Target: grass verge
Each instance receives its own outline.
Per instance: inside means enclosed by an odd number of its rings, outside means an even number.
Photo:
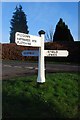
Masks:
[[[78,107],[79,103],[78,96],[78,80],[80,79],[80,75],[75,73],[74,74],[70,73],[56,73],[52,74],[47,74],[46,77],[46,82],[43,84],[37,84],[36,82],[37,76],[25,77],[21,77],[3,81],[2,86],[2,101],[3,99],[2,107],[3,119],[6,118],[24,118],[28,119],[32,118],[33,119],[40,118],[40,120],[44,118],[68,118],[78,118],[79,116]]]

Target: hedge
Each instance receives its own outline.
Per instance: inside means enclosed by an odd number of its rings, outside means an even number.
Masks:
[[[80,50],[79,52],[80,45],[80,41],[76,41],[78,42],[54,42],[50,43],[52,42],[45,43],[45,49],[48,50],[67,50],[69,51],[69,55],[67,58],[57,57],[59,58],[55,57],[46,57],[45,59],[48,61],[60,61],[75,62],[80,62]],[[10,43],[6,44],[0,44],[0,59],[1,57],[1,53],[2,55],[2,59],[9,60],[24,60],[22,61],[26,60],[37,61],[38,59],[38,57],[30,57],[32,56],[28,57],[23,57],[21,53],[22,53],[23,50],[37,50],[40,48],[34,47],[29,47],[23,46],[19,46],[14,43]],[[2,49],[2,53],[1,51]]]

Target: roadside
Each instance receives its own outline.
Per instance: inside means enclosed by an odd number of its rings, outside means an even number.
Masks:
[[[6,61],[8,60],[3,60],[2,63],[2,79],[6,79],[19,76],[26,76],[33,75],[37,74],[38,68],[38,63],[36,62],[32,62],[20,61],[10,60]],[[66,64],[58,63],[55,64],[51,63],[45,63],[45,67],[46,71],[44,72],[48,73],[52,73],[59,72],[57,73],[62,72],[76,72],[76,73],[80,72],[80,66],[78,65],[73,64],[69,64],[65,63]]]
[[[46,77],[46,82],[42,84],[38,84],[36,83],[37,75],[23,77],[13,78],[15,79],[10,79],[3,81],[3,107],[2,105],[3,113],[3,119],[9,118],[10,119],[20,118],[24,119],[25,118],[29,120],[39,119],[40,118],[41,120],[44,119],[49,118],[52,120],[59,118],[63,120],[63,119],[67,119],[66,120],[70,118],[73,119],[78,118],[80,115],[78,111],[79,100],[78,99],[78,81],[80,78],[80,74],[78,77],[78,74],[74,73],[75,74],[67,73],[55,73],[53,74],[47,74]]]

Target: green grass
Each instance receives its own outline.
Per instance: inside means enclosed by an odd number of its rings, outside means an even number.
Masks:
[[[76,118],[79,116],[78,109],[79,100],[78,99],[78,80],[80,79],[80,75],[79,75],[75,73],[74,74],[70,73],[55,73],[53,74],[47,74],[46,77],[46,82],[43,84],[37,84],[36,82],[37,76],[26,77],[22,77],[11,79],[12,80],[3,81],[2,87],[3,93],[3,101],[2,108],[3,118],[25,118],[29,120],[31,118],[36,119],[40,118],[40,120],[43,118]]]

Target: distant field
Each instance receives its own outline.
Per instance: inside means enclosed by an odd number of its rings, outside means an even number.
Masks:
[[[78,80],[80,80],[80,75],[75,73],[74,74],[70,73],[56,73],[52,74],[47,74],[46,77],[46,82],[43,84],[37,84],[36,82],[37,76],[25,77],[21,77],[7,80],[4,80],[2,85],[3,93],[3,102],[2,107],[3,111],[3,118],[25,118],[29,120],[30,120],[30,118],[36,119],[40,118],[40,120],[41,120],[41,118],[78,118],[79,116],[78,107],[79,103],[78,96]]]

